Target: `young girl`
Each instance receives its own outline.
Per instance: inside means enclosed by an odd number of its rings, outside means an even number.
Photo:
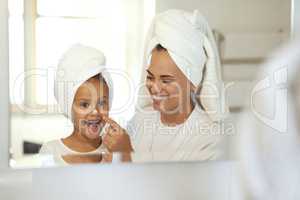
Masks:
[[[59,105],[65,116],[72,120],[73,126],[73,131],[71,135],[65,138],[48,142],[43,145],[40,151],[41,156],[47,154],[53,157],[54,164],[60,164],[62,165],[80,163],[97,163],[103,161],[111,161],[111,153],[116,151],[120,152],[128,150],[122,147],[122,142],[118,142],[119,140],[126,141],[126,144],[130,144],[129,138],[127,134],[123,133],[121,128],[112,120],[108,118],[108,113],[112,98],[112,86],[110,77],[105,68],[105,58],[101,51],[80,45],[75,45],[67,51],[59,63],[56,75],[55,86],[55,96]],[[112,145],[108,143],[105,146],[101,136],[107,132],[111,135],[117,135],[114,140],[116,142]]]

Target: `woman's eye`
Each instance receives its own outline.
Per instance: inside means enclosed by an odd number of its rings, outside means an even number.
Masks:
[[[170,80],[166,79],[161,81],[163,82],[161,83],[170,83],[174,81],[172,80]]]
[[[85,102],[80,102],[80,107],[84,108],[88,108],[89,107],[89,103]]]
[[[146,79],[149,80],[153,80],[154,78],[150,76],[147,76]]]

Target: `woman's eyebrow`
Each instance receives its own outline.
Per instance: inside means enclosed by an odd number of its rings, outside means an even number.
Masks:
[[[171,75],[160,75],[160,78],[170,78],[175,79],[175,77]],[[145,70],[147,71],[149,75],[154,76],[150,71],[151,70]]]
[[[84,98],[78,98],[75,100],[80,101],[90,101],[90,99]]]
[[[149,75],[154,76],[149,70],[146,70]]]
[[[175,77],[171,75],[161,75],[160,78],[170,78],[175,79]]]

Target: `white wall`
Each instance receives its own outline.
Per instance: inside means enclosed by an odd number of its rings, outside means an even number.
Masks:
[[[300,1],[298,0],[293,0],[293,14],[292,19],[293,19],[292,23],[293,29],[293,35],[296,37],[300,38]]]
[[[0,168],[4,168],[8,166],[8,131],[9,129],[8,124],[8,113],[9,105],[8,100],[9,96],[8,89],[8,9],[7,0],[0,0],[0,27],[1,25],[0,34]]]
[[[258,59],[266,57],[270,51],[279,46],[285,39],[289,37],[290,32],[291,14],[291,0],[250,0],[208,0],[157,0],[156,7],[158,13],[173,8],[183,9],[192,11],[193,10],[198,9],[207,19],[212,28],[221,32],[225,37],[225,49],[223,49],[223,59],[229,60],[254,59]]]
[[[11,120],[11,133],[10,137],[11,143],[10,150],[11,148],[12,158],[17,160],[24,156],[23,153],[23,142],[25,141],[34,142],[38,144],[42,144],[46,142],[60,138],[69,136],[73,130],[73,126],[70,121],[66,119],[63,115],[31,115],[27,114],[13,113]]]
[[[277,32],[280,28],[283,31],[289,31],[290,27],[289,20],[290,22],[290,8],[291,0],[263,0],[265,1],[257,0],[209,0],[211,1],[203,0],[157,0],[156,5],[156,9],[158,13],[169,9],[175,8],[189,10],[191,11],[197,9],[207,18],[212,27],[219,29],[226,33],[234,32],[235,33],[264,32],[269,33],[270,31]]]
[[[231,107],[242,107],[250,105],[246,98],[245,91],[250,92],[251,86],[249,83],[255,78],[260,65],[271,51],[275,49],[285,42],[290,37],[291,9],[291,0],[226,0],[157,0],[156,5],[157,13],[170,9],[183,9],[191,11],[197,9],[206,17],[211,27],[220,32],[226,38],[222,44],[221,51],[223,63],[223,77],[225,81],[235,83],[229,90],[229,103]]]

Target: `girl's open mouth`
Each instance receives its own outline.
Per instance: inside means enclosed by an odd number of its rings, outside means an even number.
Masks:
[[[94,138],[99,136],[100,132],[104,126],[105,124],[105,122],[100,120],[100,119],[98,120],[85,120],[83,121],[84,125],[86,125],[87,126],[88,134]]]

